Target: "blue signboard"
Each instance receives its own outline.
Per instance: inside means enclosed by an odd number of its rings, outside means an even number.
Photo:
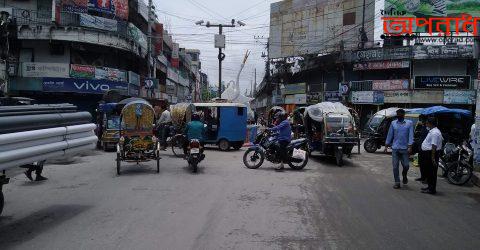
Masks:
[[[71,78],[52,78],[44,77],[43,80],[43,91],[48,92],[72,92],[83,93],[102,94],[110,90],[116,90],[122,93],[128,93],[128,84],[126,83],[113,81],[102,79],[93,79]]]
[[[140,95],[140,90],[139,86],[133,85],[135,84],[129,84],[129,91],[128,95],[131,96],[136,97]]]

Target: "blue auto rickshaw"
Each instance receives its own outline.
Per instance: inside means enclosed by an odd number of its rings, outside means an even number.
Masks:
[[[244,104],[234,103],[194,103],[196,112],[200,112],[202,114],[203,121],[206,125],[205,143],[218,145],[219,149],[223,151],[229,150],[232,146],[236,151],[242,147],[246,138],[247,124],[247,108]]]

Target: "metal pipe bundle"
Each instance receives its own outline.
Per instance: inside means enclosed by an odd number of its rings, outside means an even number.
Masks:
[[[60,127],[76,125],[90,123],[92,119],[91,113],[87,112],[77,112],[73,113],[67,113],[45,114],[32,115],[14,116],[8,116],[0,117],[0,134],[10,133],[42,129]]]
[[[37,161],[46,160],[52,158],[61,157],[70,154],[90,149],[94,149],[97,138],[94,133],[95,124],[84,124],[80,125],[60,127],[45,129],[12,133],[4,134],[0,134],[0,170],[31,163]]]

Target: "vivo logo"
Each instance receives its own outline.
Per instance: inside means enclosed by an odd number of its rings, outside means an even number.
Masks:
[[[75,87],[79,90],[87,90],[100,91],[98,90],[105,92],[109,90],[110,89],[109,85],[105,84],[93,83],[89,83],[88,81],[83,83],[77,84],[79,83],[74,82]]]

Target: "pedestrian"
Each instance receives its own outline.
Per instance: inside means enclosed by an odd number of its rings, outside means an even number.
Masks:
[[[425,163],[425,160],[429,160],[431,158],[425,158],[423,153],[422,155],[421,151],[422,153],[422,144],[429,132],[427,126],[426,127],[427,116],[423,115],[419,115],[419,123],[417,128],[418,136],[419,139],[415,146],[417,147],[414,149],[418,151],[418,162],[420,170],[420,177],[415,179],[415,181],[419,181],[423,183],[426,183],[426,177],[427,175],[425,171],[425,166],[429,163]]]
[[[399,166],[399,162],[401,162],[403,168],[402,175],[403,179],[402,181],[405,186],[408,182],[407,174],[409,169],[409,155],[412,151],[413,139],[413,123],[409,120],[405,120],[405,110],[401,109],[396,111],[397,119],[392,122],[389,129],[385,145],[392,148],[392,158],[393,172],[395,184],[394,184],[393,188],[398,189],[400,188]]]
[[[167,105],[165,105],[164,108],[164,110],[161,115],[157,123],[159,124],[159,127],[161,132],[161,136],[160,140],[162,148],[160,149],[165,150],[166,150],[167,144],[167,139],[171,124],[172,124],[172,120],[171,115],[169,109]]]
[[[427,182],[428,186],[421,189],[421,193],[436,194],[436,184],[437,180],[438,164],[440,152],[442,148],[443,138],[441,132],[437,127],[437,120],[433,117],[428,117],[426,124],[429,130],[428,135],[422,143],[422,153],[425,160],[425,167]]]

